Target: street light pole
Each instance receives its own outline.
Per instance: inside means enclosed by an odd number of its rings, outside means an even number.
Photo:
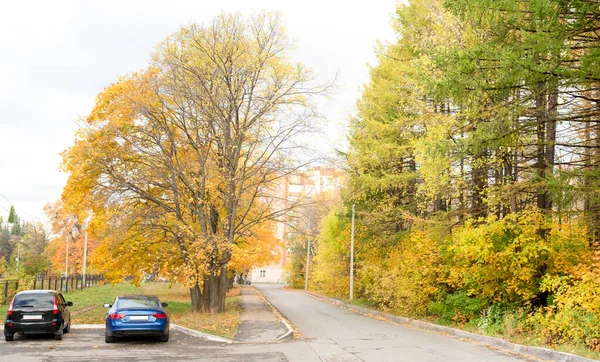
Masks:
[[[305,290],[308,290],[309,269],[310,265],[310,250],[311,246],[310,235],[310,219],[309,221],[309,231],[308,229],[309,234],[307,237],[307,255],[306,259],[305,278]]]
[[[355,221],[354,223],[355,217],[355,204],[353,204],[352,207],[352,214],[351,235],[350,258],[350,298],[351,302],[353,300],[354,276],[354,231]]]
[[[85,221],[85,225],[84,246],[83,262],[82,271],[82,283],[83,287],[85,287],[86,277],[86,269],[87,265],[86,261],[87,253],[88,230],[89,225],[91,217],[92,217],[91,212],[90,214],[88,210],[88,216]]]
[[[20,254],[20,243],[21,242],[17,241],[17,251],[16,266],[17,274],[19,271]]]
[[[86,229],[84,239],[84,245],[83,264],[82,282],[82,286],[83,288],[85,287],[86,277],[86,265],[87,245],[88,235],[87,226]]]
[[[65,269],[65,273],[67,279],[68,277],[68,257],[69,251],[68,235],[66,231],[65,230],[66,248],[66,256]]]

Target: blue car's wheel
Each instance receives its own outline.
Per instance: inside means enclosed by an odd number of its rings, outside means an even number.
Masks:
[[[111,343],[115,342],[115,338],[114,336],[110,336],[107,334],[105,334],[105,343]]]
[[[168,342],[169,340],[169,334],[165,334],[167,335],[160,336],[159,339],[160,342]]]

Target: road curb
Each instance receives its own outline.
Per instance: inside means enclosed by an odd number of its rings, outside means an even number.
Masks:
[[[293,337],[295,330],[292,326],[291,322],[287,320],[279,310],[270,303],[266,297],[262,294],[258,288],[252,286],[257,293],[270,308],[273,312],[286,327],[289,330],[283,334],[275,339],[276,342],[279,342],[289,338]]]
[[[228,343],[230,344],[234,342],[229,339],[205,333],[192,329],[188,328],[172,323],[169,325],[173,329],[191,336],[211,341],[217,342]]]
[[[358,306],[312,292],[300,290],[294,290],[308,295],[316,299],[320,299],[335,305],[341,306],[345,308],[359,313],[371,317],[375,316],[404,325],[408,325],[416,328],[445,334],[459,338],[481,343],[524,355],[559,362],[594,362],[595,360],[584,357],[540,347],[527,346],[509,342],[503,339],[494,337],[481,335],[453,328],[422,321],[412,319],[378,311],[373,309]]]
[[[105,324],[75,324],[71,326],[71,329],[78,330],[82,330],[89,329],[96,330],[105,329]]]

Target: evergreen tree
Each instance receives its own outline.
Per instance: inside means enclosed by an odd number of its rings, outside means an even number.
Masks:
[[[9,212],[8,223],[16,223],[18,219],[18,217],[13,204],[12,204]]]

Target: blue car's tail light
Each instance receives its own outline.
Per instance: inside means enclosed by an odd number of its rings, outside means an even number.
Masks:
[[[109,317],[112,321],[113,320],[121,319],[125,317],[125,314],[121,313],[113,313],[112,314],[111,313]]]
[[[166,313],[154,313],[151,315],[157,319],[166,319],[167,317]]]

